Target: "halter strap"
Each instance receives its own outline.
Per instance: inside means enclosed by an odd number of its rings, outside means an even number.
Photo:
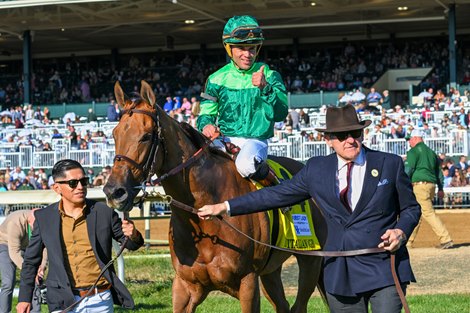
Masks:
[[[151,148],[144,165],[141,165],[134,160],[124,155],[116,154],[114,158],[114,162],[124,160],[130,163],[140,171],[143,175],[147,169],[149,170],[148,177],[144,179],[143,184],[150,179],[153,174],[153,163],[152,156],[156,157],[156,153],[158,149],[161,138],[161,130],[158,115],[154,112],[149,112],[149,111],[132,108],[132,109],[123,110],[123,115],[128,113],[130,117],[134,113],[147,115],[147,116],[151,117],[155,124],[156,131],[157,137],[155,141],[155,132],[152,131]]]
[[[129,114],[129,116],[132,116],[133,113],[137,113],[144,114],[152,118],[156,125],[159,126],[159,122],[158,115],[154,112],[149,112],[149,111],[132,108],[131,109],[127,109],[122,111],[122,114]]]
[[[131,109],[123,110],[123,114],[129,114],[130,116],[134,113],[140,114],[144,114],[152,118],[155,123],[155,126],[157,130],[157,139],[158,143],[155,144],[154,136],[155,132],[152,133],[152,144],[151,149],[143,166],[138,163],[134,160],[124,155],[119,154],[115,155],[114,161],[126,161],[131,164],[144,174],[148,170],[147,178],[143,180],[140,186],[136,187],[142,189],[143,193],[142,197],[134,205],[140,206],[146,198],[148,194],[145,190],[145,183],[150,180],[154,173],[154,168],[153,168],[156,155],[160,142],[163,143],[158,115],[153,112],[132,108]],[[168,177],[176,174],[196,161],[202,153],[212,142],[216,138],[210,138],[201,148],[194,153],[191,157],[168,172],[158,177],[154,182],[155,184],[159,184]]]

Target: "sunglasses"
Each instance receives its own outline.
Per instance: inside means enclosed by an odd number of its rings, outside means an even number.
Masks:
[[[88,185],[89,181],[89,177],[84,177],[80,179],[74,179],[63,181],[58,181],[55,183],[62,184],[68,184],[70,188],[76,188],[78,185],[78,183],[81,183],[82,186],[85,187]]]
[[[263,34],[261,28],[257,27],[258,28],[236,28],[236,29],[232,31],[230,35],[225,37],[233,38],[241,40],[252,39],[263,39]]]
[[[330,135],[332,138],[336,138],[341,142],[345,140],[350,136],[355,139],[359,138],[362,134],[362,129],[358,130],[357,130],[341,132],[330,133]]]

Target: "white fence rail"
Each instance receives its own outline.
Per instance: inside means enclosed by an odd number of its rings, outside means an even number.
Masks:
[[[10,212],[22,209],[30,209],[38,207],[44,207],[59,200],[59,196],[52,190],[30,190],[26,191],[12,191],[0,193],[0,225],[3,220],[4,216]],[[458,187],[444,188],[445,196],[443,199],[434,198],[434,207],[438,209],[447,209],[470,208],[470,186],[465,187]],[[144,210],[140,211],[137,207],[130,214],[131,217],[142,217],[167,216],[171,214],[170,204],[150,198],[144,201]],[[87,198],[105,202],[105,195],[101,188],[89,188]],[[154,187],[147,187],[147,191],[150,193],[154,191],[164,194],[163,188],[159,186]]]
[[[18,147],[10,143],[0,143],[0,169],[4,169],[8,166],[13,167],[20,166],[25,169],[30,167],[41,168],[52,168],[56,161],[66,158],[70,158],[79,161],[84,167],[102,167],[113,164],[115,152],[114,141],[105,139],[100,142],[89,143],[88,150],[78,150],[71,147],[68,139],[55,139],[50,142],[54,151],[40,151],[29,145],[22,145]],[[280,141],[269,143],[268,153],[273,155],[289,157],[299,161],[305,161],[314,156],[329,155],[332,151],[324,141],[309,141],[298,132],[288,135],[281,130]],[[437,153],[444,153],[448,156],[470,155],[469,143],[470,132],[463,130],[453,130],[448,133],[446,137],[433,138],[424,136],[425,143]],[[408,142],[404,139],[389,139],[386,134],[378,134],[370,133],[363,143],[372,149],[404,156],[409,149]],[[313,129],[306,128],[304,131],[314,132]]]

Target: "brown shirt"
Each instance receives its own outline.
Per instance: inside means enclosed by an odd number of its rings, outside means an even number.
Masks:
[[[92,286],[99,275],[101,270],[98,264],[88,236],[86,216],[90,211],[88,207],[84,206],[82,213],[75,218],[67,215],[64,210],[62,200],[59,204],[59,210],[61,217],[62,231],[62,249],[64,256],[65,266],[72,289],[86,288]],[[97,286],[107,285],[108,283],[104,277],[101,277]]]

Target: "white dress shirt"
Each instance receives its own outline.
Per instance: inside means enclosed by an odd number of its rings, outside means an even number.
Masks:
[[[365,150],[362,148],[360,153],[354,161],[353,160],[354,164],[351,170],[351,179],[347,196],[350,207],[354,211],[357,204],[361,195],[366,168],[366,163]],[[340,191],[344,189],[347,185],[347,163],[349,163],[338,156],[337,185],[336,191],[339,199]]]

